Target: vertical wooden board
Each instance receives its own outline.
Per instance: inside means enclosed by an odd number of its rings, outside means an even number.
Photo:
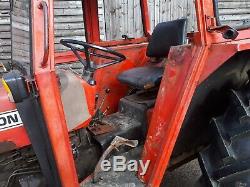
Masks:
[[[120,9],[119,13],[120,15],[120,19],[119,23],[120,21],[119,27],[120,25],[120,38],[122,34],[127,33],[127,18],[126,20],[127,15],[126,17],[127,11],[127,6],[126,2],[127,4],[126,0],[119,0],[120,6],[121,6]]]
[[[116,0],[117,4],[117,16],[118,20],[117,18],[117,23],[120,23],[116,25],[118,26],[117,30],[118,29],[116,37],[119,39],[120,37],[120,40],[123,33],[124,27],[123,18],[123,14],[121,13],[123,13],[122,9],[123,5],[123,0]]]
[[[110,14],[111,10],[111,6],[108,6],[108,5],[110,1],[111,0],[104,0],[104,11],[105,23],[105,27],[106,31],[105,29],[106,37],[107,39],[111,38],[111,24],[110,26],[111,19],[110,21],[111,15],[110,17],[111,13]]]
[[[151,17],[151,24],[152,30],[158,23],[162,22],[169,21],[186,17],[188,18],[188,31],[195,30],[196,26],[194,25],[196,24],[195,13],[194,0],[148,0],[148,4]]]
[[[112,20],[110,23],[110,25],[112,29],[112,34],[111,38],[117,39],[116,38],[118,37],[116,36],[120,34],[118,33],[119,29],[119,26],[120,24],[118,20],[118,4],[120,3],[116,2],[120,0],[114,0],[116,1],[112,1],[112,3],[113,5],[111,10]]]
[[[128,24],[129,20],[127,15],[128,13],[128,7],[129,9],[128,5],[128,1],[130,0],[124,0],[124,4],[123,9],[124,10],[123,14],[124,22],[123,20],[124,26],[124,33],[128,33],[129,32],[128,28]]]
[[[137,38],[143,36],[143,31],[142,20],[141,9],[140,2],[139,0],[135,0],[134,3],[134,13],[135,17],[134,22],[134,36],[131,36]]]
[[[106,1],[108,0],[103,0],[104,13],[105,27],[105,32],[104,30],[105,34],[106,37],[104,38],[107,40],[109,37],[108,33],[110,32],[110,28],[108,24],[109,24],[110,21],[109,18],[108,10],[106,6]]]
[[[130,35],[130,37],[133,33],[133,25],[134,13],[133,8],[134,4],[134,0],[128,0],[128,13],[127,11],[128,19],[128,25],[127,23],[128,31],[128,35]]]
[[[155,25],[159,23],[160,21],[160,6],[161,0],[155,0],[154,8],[155,10],[154,9],[155,17]]]
[[[118,40],[122,39],[122,35],[127,35],[130,37],[141,37],[143,34],[143,30],[141,13],[140,0],[117,0],[113,1],[109,0],[105,0],[104,3],[105,10],[104,12],[105,16],[106,32],[106,39],[109,40]]]
[[[190,22],[189,26],[188,31],[196,31],[198,27],[197,26],[196,12],[195,7],[195,0],[190,0],[194,3],[188,3],[188,10],[190,10],[190,16],[188,17],[189,19],[189,24]]]
[[[105,12],[104,7],[104,3],[103,1],[105,0],[98,0],[98,12],[99,18],[100,34],[100,36],[101,34],[100,39],[104,41],[106,40],[106,34],[105,29],[106,31],[105,21],[104,10]]]

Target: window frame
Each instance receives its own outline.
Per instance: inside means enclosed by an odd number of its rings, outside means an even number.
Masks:
[[[139,43],[147,41],[149,36],[150,36],[150,22],[148,9],[147,0],[140,0],[141,15],[142,17],[143,32],[144,36],[137,38],[126,40],[120,39],[122,40],[101,41],[100,36],[99,20],[98,11],[98,0],[84,0],[83,2],[82,0],[83,6],[83,12],[85,29],[86,41],[89,43],[94,43],[103,46],[108,46],[123,45],[130,44]]]
[[[151,35],[150,19],[147,0],[140,0],[141,13],[142,17],[143,31],[144,35],[143,37],[126,40],[123,39],[119,40],[105,41],[101,41],[100,36],[99,20],[98,11],[98,0],[82,0],[83,17],[85,32],[85,36],[86,42],[105,47],[121,46],[134,44],[147,43]],[[78,59],[75,56],[72,52],[73,51],[67,50],[69,51],[58,52],[54,51],[55,59],[55,64],[68,63],[70,63]],[[84,54],[80,54],[83,55],[84,57]]]

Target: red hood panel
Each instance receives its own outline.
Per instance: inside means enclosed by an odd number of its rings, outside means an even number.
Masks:
[[[12,125],[7,126],[8,128],[3,128],[3,125],[7,125],[4,123],[9,120],[8,115],[8,114],[12,114],[16,115],[17,113],[15,104],[10,102],[7,94],[5,90],[3,88],[1,83],[0,85],[0,125],[2,125],[2,128],[0,128],[0,153],[6,152],[15,149],[20,148],[26,146],[30,144],[30,142],[25,129],[24,128],[22,124],[20,124],[20,119],[19,121],[18,119],[19,123],[15,123],[16,126],[10,126]]]

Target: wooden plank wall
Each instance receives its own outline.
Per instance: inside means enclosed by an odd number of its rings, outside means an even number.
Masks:
[[[57,51],[61,51],[66,49],[65,47],[60,44],[60,40],[63,38],[73,39],[85,41],[85,32],[84,27],[83,16],[82,5],[81,0],[54,0],[55,28],[55,48]],[[105,31],[104,16],[103,17],[104,9],[102,1],[103,0],[98,0],[99,4],[98,10],[100,19],[99,22],[100,25],[101,39],[104,40],[106,39]]]
[[[104,15],[106,23],[106,39],[108,40],[117,39],[121,39],[122,34],[126,34],[130,37],[139,37],[143,35],[141,14],[140,9],[140,0],[103,0],[104,7],[105,13]],[[180,18],[187,17],[188,19],[188,31],[196,30],[195,8],[193,0],[148,0],[149,10],[150,10],[151,26],[151,31],[160,22],[168,21]]]
[[[250,0],[219,0],[219,5],[218,3],[220,19],[222,24],[234,26],[250,25]]]
[[[106,27],[105,22],[106,22],[104,14],[105,10],[103,2],[103,0],[98,0],[98,8],[99,20],[100,36],[101,40],[105,41],[107,39],[106,36]]]
[[[27,71],[29,71],[30,61],[30,38],[29,17],[29,1],[31,0],[13,0],[13,6],[12,4],[13,9],[11,12],[11,23],[12,51],[12,61],[16,64],[21,63]]]
[[[138,37],[142,35],[141,17],[139,0],[98,0],[99,5],[99,21],[101,32],[101,39],[106,40],[121,39],[122,34],[126,34],[131,37]],[[85,40],[85,35],[82,13],[82,5],[81,0],[54,0],[55,14],[55,40],[56,50],[63,50],[65,49],[59,42],[61,38],[70,38],[82,40]],[[148,0],[152,30],[157,23],[185,17],[189,19],[188,26],[188,31],[196,30],[196,25],[194,4],[194,0]],[[248,23],[250,19],[250,0],[219,0],[219,5],[222,23],[235,23],[237,24]],[[9,5],[9,0],[0,0],[0,61],[9,61],[11,56],[10,26]],[[26,14],[22,9],[19,13],[17,9],[13,16],[14,18],[13,27],[14,25],[13,41],[20,40],[20,34],[27,37],[27,21],[24,20]],[[26,40],[17,48],[27,50]],[[17,51],[21,57],[25,56],[25,51],[23,54],[21,50]],[[18,5],[19,2],[28,0],[15,0],[13,1],[18,3],[14,7]],[[16,32],[18,28],[19,36]]]
[[[10,62],[11,60],[11,42],[10,25],[10,15],[9,13],[10,9],[10,5],[9,0],[0,0],[0,63],[5,62]]]
[[[54,24],[55,34],[55,49],[58,51],[65,50],[66,48],[60,44],[60,40],[63,38],[73,39],[85,41],[85,32],[84,27],[83,16],[82,5],[81,0],[54,0],[54,13],[55,17],[54,20],[55,26]]]
[[[151,30],[159,23],[161,22],[173,20],[181,18],[187,18],[188,20],[187,30],[189,31],[193,31],[197,29],[196,22],[196,16],[195,9],[194,0],[148,0],[149,10],[150,10],[151,24]]]
[[[98,2],[103,4],[104,8],[104,15],[106,32],[105,32],[107,40],[122,39],[121,35],[125,34],[129,36],[130,37],[140,37],[143,35],[142,24],[140,5],[140,0],[105,0]]]

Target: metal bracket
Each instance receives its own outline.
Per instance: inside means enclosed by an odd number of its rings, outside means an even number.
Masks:
[[[206,26],[208,31],[210,31],[216,28],[217,27],[216,22],[217,24],[216,17],[208,16],[207,15],[205,16],[206,22]]]
[[[37,98],[39,95],[38,88],[35,80],[33,79],[29,80],[26,80],[29,91],[29,92],[33,97]]]
[[[236,39],[239,34],[237,30],[227,25],[217,26],[217,22],[215,17],[207,16],[206,17],[206,25],[208,32],[214,32],[221,33],[224,39],[232,39],[232,40]]]

